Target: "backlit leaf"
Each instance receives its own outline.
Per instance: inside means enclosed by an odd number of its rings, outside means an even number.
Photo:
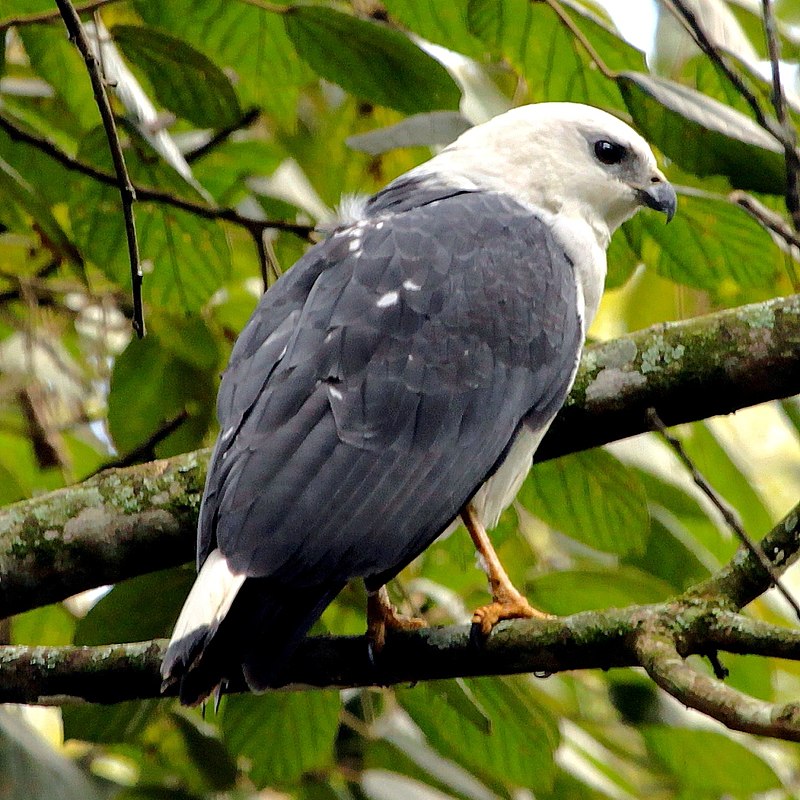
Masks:
[[[114,40],[127,58],[143,70],[149,78],[158,101],[177,115],[201,127],[224,127],[236,123],[242,114],[236,94],[227,76],[209,58],[181,40],[156,29],[142,26],[116,25],[111,32]]]
[[[540,463],[531,470],[518,496],[518,500],[533,514],[557,530],[597,549],[622,554],[639,552],[643,550],[649,528],[649,517],[645,493],[635,474],[607,451],[596,449]]]
[[[321,76],[341,86],[361,99],[409,113],[458,108],[460,90],[444,67],[414,44],[408,37],[376,22],[369,22],[327,7],[298,5],[289,7],[285,13],[286,30],[302,58]]]

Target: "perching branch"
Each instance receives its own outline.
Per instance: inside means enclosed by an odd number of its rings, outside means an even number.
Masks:
[[[536,459],[551,458],[650,430],[646,411],[654,406],[669,426],[800,393],[800,294],[681,322],[661,325],[586,349],[572,394],[541,447]],[[103,474],[83,483],[0,509],[0,617],[52,602],[97,585],[185,563],[193,557],[196,513],[205,477],[207,451],[203,451]],[[732,588],[733,596],[746,590]]]
[[[114,117],[108,97],[105,90],[104,81],[100,65],[92,50],[77,12],[69,0],[55,0],[68,32],[70,40],[75,44],[85,62],[109,145],[116,176],[116,184],[119,190],[125,227],[131,273],[133,305],[132,325],[138,337],[142,338],[145,334],[144,314],[142,300],[142,286],[143,276],[139,255],[133,204],[136,199],[136,194],[128,173]]]
[[[771,573],[744,547],[719,572],[668,602],[603,612],[587,612],[562,619],[502,622],[483,646],[476,646],[467,626],[424,630],[392,636],[377,663],[371,663],[363,637],[322,637],[305,641],[283,676],[287,684],[311,686],[381,685],[435,678],[643,665],[656,682],[680,700],[737,729],[800,741],[800,713],[795,706],[773,706],[735,692],[719,680],[697,673],[684,659],[692,653],[741,652],[800,660],[800,632],[746,619],[736,612],[766,590],[800,554],[800,505],[766,536],[760,546],[772,565]],[[800,372],[800,295],[640,332],[587,350],[576,389],[559,425],[570,434],[551,443],[548,457],[597,443],[597,429],[603,441],[648,429],[645,410],[655,403],[673,423],[796,392]],[[207,454],[203,452],[102,474],[84,483],[0,510],[0,615],[42,605],[91,586],[189,561]],[[105,703],[159,695],[159,667],[164,641],[87,648],[0,647],[0,702],[62,702],[72,697]],[[741,385],[731,398],[737,375]]]

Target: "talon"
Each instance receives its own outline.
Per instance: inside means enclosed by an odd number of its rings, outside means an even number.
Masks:
[[[371,646],[370,654],[373,662],[385,646],[387,631],[408,630],[415,630],[425,627],[427,623],[424,619],[400,614],[390,601],[386,587],[382,586],[378,591],[368,593],[367,616],[367,637]]]
[[[484,637],[488,636],[498,622],[505,619],[530,618],[548,619],[552,616],[531,606],[523,596],[519,594],[518,598],[495,601],[475,610],[472,617],[472,625],[478,628]]]
[[[478,518],[472,506],[468,504],[462,511],[462,517],[473,541],[486,566],[492,593],[493,602],[475,610],[472,617],[472,634],[478,631],[485,637],[489,635],[496,624],[503,619],[526,618],[548,619],[553,617],[536,609],[529,604],[527,600],[513,585],[498,558],[482,524]]]

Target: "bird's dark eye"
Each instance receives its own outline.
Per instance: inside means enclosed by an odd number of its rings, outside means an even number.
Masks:
[[[597,158],[601,163],[608,165],[618,164],[627,156],[627,148],[620,144],[606,140],[598,140],[594,146],[594,151]]]

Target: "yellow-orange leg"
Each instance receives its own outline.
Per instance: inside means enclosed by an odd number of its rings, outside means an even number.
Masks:
[[[425,627],[425,620],[400,614],[390,601],[387,588],[383,586],[375,592],[368,592],[367,607],[367,636],[371,643],[374,652],[379,653],[385,645],[387,630],[413,630]]]
[[[483,526],[471,505],[467,504],[461,512],[462,518],[477,550],[483,559],[491,588],[493,602],[475,610],[472,617],[472,624],[478,626],[483,635],[487,636],[500,620],[518,618],[550,618],[550,615],[533,608],[522,594],[514,587],[500,561]]]

